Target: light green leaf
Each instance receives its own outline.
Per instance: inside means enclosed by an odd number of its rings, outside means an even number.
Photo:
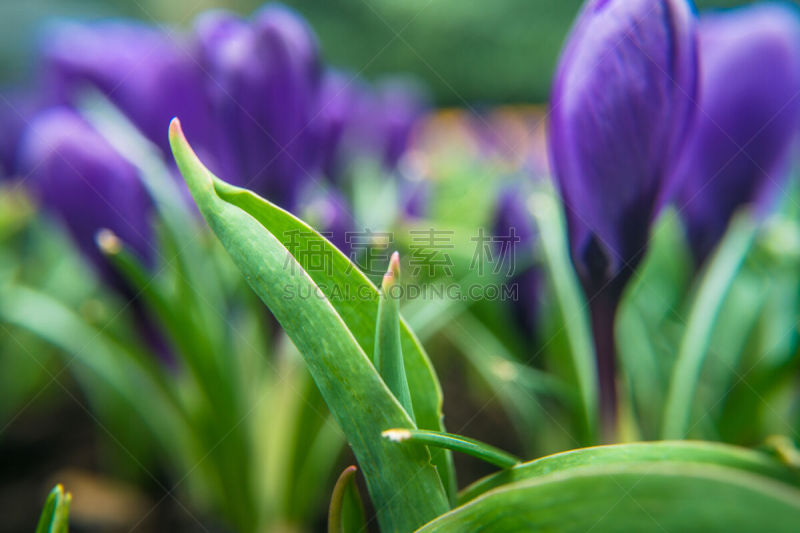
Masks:
[[[510,468],[519,464],[520,460],[511,454],[500,449],[477,440],[460,435],[422,430],[392,428],[381,433],[388,440],[398,443],[409,442],[420,444],[426,444],[464,453],[485,461],[501,468]]]
[[[377,322],[376,327],[374,361],[376,367],[389,388],[398,400],[412,420],[415,418],[403,362],[400,328],[399,298],[393,294],[393,288],[398,287],[399,277],[399,254],[395,251],[391,258],[389,269],[384,276],[381,288]]]
[[[741,212],[734,220],[720,247],[712,257],[711,262],[703,275],[700,286],[693,301],[671,380],[666,402],[662,431],[662,436],[668,439],[685,438],[688,431],[692,406],[703,365],[708,352],[715,323],[725,298],[754,240],[758,227],[749,212]]]
[[[800,488],[800,476],[766,454],[724,444],[686,441],[665,441],[650,443],[637,443],[585,448],[556,454],[518,465],[513,468],[482,479],[464,489],[458,498],[460,503],[467,502],[495,488],[525,480],[534,479],[553,472],[561,472],[580,467],[601,465],[608,466],[619,463],[696,463],[711,464],[749,472]]]
[[[570,353],[577,378],[583,414],[584,425],[588,442],[596,442],[598,387],[593,344],[587,313],[587,306],[581,290],[569,255],[564,217],[551,186],[532,194],[527,205],[537,221],[545,263],[547,268],[570,348]]]
[[[177,398],[174,383],[170,383],[152,358],[125,348],[109,338],[101,331],[88,324],[61,302],[45,294],[29,288],[14,285],[0,288],[0,323],[12,324],[28,330],[70,355],[117,391],[153,430],[154,435],[174,440],[178,436],[184,437],[193,434],[186,425],[182,408]],[[192,444],[184,442],[180,447],[192,448]],[[175,444],[164,443],[168,449],[173,449]]]
[[[447,510],[449,506],[442,483],[426,449],[397,448],[380,437],[380,430],[395,427],[413,427],[413,423],[376,372],[367,351],[372,343],[377,312],[377,291],[340,252],[318,234],[284,211],[248,192],[221,182],[205,168],[185,141],[178,122],[174,120],[170,130],[170,140],[177,163],[201,212],[253,289],[270,309],[302,354],[317,386],[348,439],[363,472],[382,527],[389,531],[409,531]],[[439,426],[440,392],[429,362],[406,328],[403,349],[410,385],[415,389],[414,408],[420,419]],[[304,262],[320,259],[308,250],[321,250],[320,245],[332,262],[331,268],[316,268]],[[297,238],[299,248],[285,245],[281,240]],[[347,286],[353,291],[336,296],[329,291],[344,291]]]
[[[36,529],[36,533],[68,533],[69,511],[72,496],[69,492],[65,493],[62,485],[58,484],[50,492],[44,506]]]
[[[800,491],[794,487],[754,473],[716,465],[676,461],[644,462],[626,461],[618,463],[591,465],[557,471],[499,487],[427,524],[420,532],[451,532],[474,531],[511,532],[526,531],[569,532],[667,531],[672,532],[695,531],[724,533],[762,531],[795,532],[800,519]]]

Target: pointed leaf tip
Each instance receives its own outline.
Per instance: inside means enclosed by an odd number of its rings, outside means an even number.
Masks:
[[[391,257],[388,269],[383,278],[381,287],[385,293],[386,291],[396,284],[399,279],[400,271],[399,254],[396,250]]]
[[[202,212],[204,208],[201,204],[200,197],[209,200],[207,196],[195,194],[213,187],[214,176],[203,164],[187,140],[182,129],[179,118],[175,117],[170,123],[169,130],[169,141],[173,156],[182,175]]]
[[[169,130],[169,135],[171,139],[179,137],[184,139],[184,136],[180,122],[179,117],[175,117],[170,121]]]

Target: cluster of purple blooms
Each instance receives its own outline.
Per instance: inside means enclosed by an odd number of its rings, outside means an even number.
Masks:
[[[16,176],[35,192],[45,208],[60,218],[83,252],[103,270],[107,270],[94,241],[97,230],[108,227],[147,264],[155,255],[151,224],[151,202],[133,167],[80,113],[80,102],[89,89],[103,93],[170,161],[167,131],[171,117],[180,116],[189,139],[215,173],[232,183],[248,188],[295,213],[309,204],[319,211],[322,230],[341,235],[355,227],[346,199],[334,190],[348,164],[360,157],[371,157],[392,170],[406,148],[413,125],[425,109],[425,97],[405,80],[391,77],[374,85],[322,64],[315,35],[300,16],[280,4],[269,4],[246,19],[226,11],[212,11],[200,15],[189,33],[127,21],[110,21],[91,24],[63,23],[51,27],[42,40],[40,78],[33,94],[3,94],[0,134],[0,176]],[[317,194],[321,180],[329,183],[326,194]]]
[[[614,419],[614,361],[613,316],[624,288],[645,252],[651,224],[666,205],[674,205],[684,223],[687,237],[698,266],[704,263],[724,233],[734,212],[748,205],[757,216],[772,206],[785,188],[800,123],[800,19],[793,5],[772,3],[696,16],[688,0],[589,0],[582,10],[562,55],[553,84],[550,108],[550,151],[555,178],[565,206],[573,261],[589,300],[595,336],[604,415]]]

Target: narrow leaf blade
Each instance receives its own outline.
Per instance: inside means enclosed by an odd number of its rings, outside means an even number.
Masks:
[[[330,503],[328,518],[328,533],[357,533],[366,529],[366,523],[363,506],[355,482],[355,474],[358,469],[354,466],[349,466],[343,471],[335,484]]]

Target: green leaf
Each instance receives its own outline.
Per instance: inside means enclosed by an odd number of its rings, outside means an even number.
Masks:
[[[546,474],[499,487],[427,524],[420,532],[451,532],[474,531],[510,532],[523,531],[574,532],[658,531],[749,532],[755,531],[786,532],[796,531],[800,518],[800,491],[796,488],[764,476],[719,465],[671,461],[649,462],[626,461],[618,463],[584,466]]]
[[[581,290],[569,255],[564,217],[551,187],[533,193],[529,200],[529,207],[537,222],[545,261],[569,345],[573,364],[577,377],[587,441],[591,443],[596,441],[598,415],[597,411],[598,391],[597,374],[592,337],[587,314],[587,306]]]
[[[688,432],[692,406],[703,365],[708,352],[715,323],[725,298],[754,240],[758,227],[748,212],[742,212],[731,222],[731,227],[719,248],[711,258],[711,262],[703,275],[701,283],[693,301],[668,391],[661,436],[668,439],[685,438]]]
[[[284,267],[280,275],[297,267],[302,267],[313,283],[312,287],[325,297],[367,356],[373,359],[375,327],[379,297],[378,289],[344,254],[312,228],[291,214],[247,190],[230,185],[220,180],[205,169],[187,145],[185,162],[208,183],[211,190],[206,191],[231,206],[252,217],[283,246],[281,260]],[[400,331],[405,370],[411,396],[417,427],[444,432],[442,409],[442,390],[432,365],[420,342],[401,317]],[[432,459],[451,503],[455,502],[457,488],[451,454],[444,450],[431,450]],[[312,264],[321,258],[327,263],[321,268]]]
[[[592,447],[560,453],[522,464],[510,469],[482,479],[464,489],[459,497],[459,503],[468,502],[493,489],[509,484],[532,479],[554,472],[560,472],[580,467],[590,466],[611,465],[619,463],[701,463],[727,467],[755,474],[800,488],[800,475],[766,454],[724,444],[686,441],[665,442],[639,443]]]
[[[316,384],[348,440],[363,472],[382,528],[389,531],[409,531],[447,510],[449,506],[442,483],[427,450],[395,447],[380,437],[380,430],[395,427],[414,427],[413,423],[376,371],[368,353],[373,342],[378,299],[377,291],[340,252],[317,233],[291,215],[248,191],[225,184],[211,174],[202,164],[187,143],[176,119],[170,127],[170,140],[177,163],[202,214],[254,290],[269,308],[300,351]],[[404,328],[403,352],[409,374],[409,383],[414,390],[414,411],[422,423],[440,426],[441,393],[429,362],[411,334]],[[323,258],[331,259],[331,268],[314,268],[309,262],[320,258],[308,250],[324,250]],[[435,463],[444,480],[448,479],[447,462]],[[343,291],[337,298],[333,291]]]
[[[549,373],[518,362],[500,340],[479,320],[469,312],[464,312],[461,316],[453,318],[448,325],[443,328],[442,333],[454,346],[458,348],[503,404],[505,409],[511,417],[521,437],[527,441],[530,437],[530,428],[540,423],[543,413],[539,397],[552,397],[573,406],[576,399],[576,389]]]
[[[12,324],[28,330],[71,356],[67,362],[78,361],[118,392],[152,429],[154,434],[170,440],[164,442],[167,449],[175,449],[175,439],[193,434],[186,425],[174,384],[167,380],[152,358],[126,348],[110,339],[101,331],[85,322],[63,303],[45,294],[29,288],[13,285],[0,288],[0,322]],[[193,447],[190,443],[182,441],[177,448]]]
[[[366,523],[363,506],[355,481],[355,474],[358,469],[354,466],[349,466],[340,475],[334,487],[329,507],[328,522],[328,533],[356,533],[366,530]]]
[[[393,442],[400,443],[407,441],[420,444],[426,444],[464,453],[485,461],[504,469],[518,465],[521,461],[516,457],[500,449],[474,439],[459,435],[421,430],[414,430],[393,428],[382,432],[383,436]]]
[[[409,388],[404,367],[400,329],[399,298],[393,294],[393,288],[397,286],[399,279],[399,254],[395,251],[391,257],[389,269],[384,276],[381,288],[377,322],[376,327],[374,361],[375,365],[388,387],[406,411],[410,418],[414,420],[414,415]]]
[[[44,506],[36,529],[36,533],[68,533],[68,524],[69,510],[71,502],[71,493],[65,493],[62,485],[58,484],[50,492]]]
[[[670,371],[675,359],[672,332],[682,319],[675,310],[681,308],[693,271],[692,260],[685,238],[683,225],[675,209],[669,209],[657,219],[652,231],[647,254],[632,280],[625,289],[616,320],[616,336],[621,375],[625,378],[623,390],[627,390],[629,404],[637,415],[635,420],[642,437],[625,440],[654,440],[660,435],[664,404]]]

